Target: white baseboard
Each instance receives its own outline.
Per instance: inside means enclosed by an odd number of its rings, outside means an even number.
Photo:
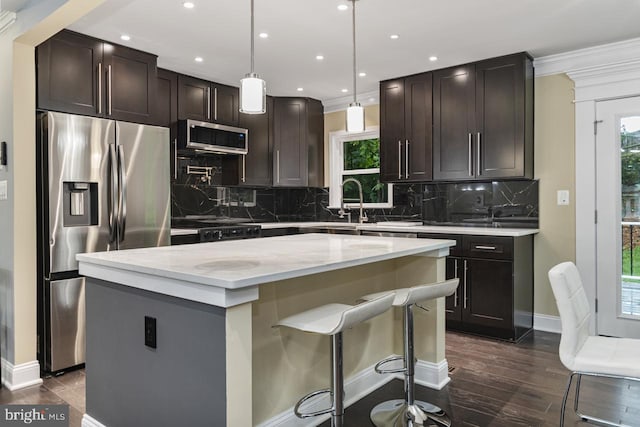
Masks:
[[[451,381],[448,374],[448,361],[445,359],[438,363],[435,363],[418,360],[415,369],[415,383],[427,387],[438,390],[440,390]],[[402,378],[402,374],[398,374],[397,377]]]
[[[345,408],[396,378],[402,378],[402,374],[393,374],[382,375],[376,373],[373,365],[356,374],[345,381]],[[447,384],[450,380],[448,376],[448,364],[446,360],[439,363],[432,363],[419,360],[416,365],[415,378],[415,383],[439,390]],[[310,427],[319,425],[330,418],[330,414],[306,419],[296,418],[292,407],[261,423],[256,427]],[[309,400],[305,405],[305,411],[316,411],[330,406],[328,395],[321,395]],[[99,426],[85,425],[81,427],[101,427]]]
[[[544,331],[549,332],[556,333],[560,334],[562,330],[560,318],[558,316],[554,316],[539,314],[534,314],[534,330]]]
[[[92,417],[89,415],[85,413],[83,416],[82,420],[81,427],[106,427],[105,425],[96,420]]]
[[[2,383],[8,390],[13,391],[32,386],[42,384],[42,380],[40,377],[40,368],[38,360],[21,364],[15,365],[3,358],[1,360]]]

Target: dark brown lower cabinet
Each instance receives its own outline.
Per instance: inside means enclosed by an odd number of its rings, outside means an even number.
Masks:
[[[446,329],[472,333],[516,342],[533,329],[533,236],[511,237],[425,234],[419,237],[457,240],[458,244],[451,251],[446,261],[446,279],[459,277],[460,283],[456,292],[446,299]]]

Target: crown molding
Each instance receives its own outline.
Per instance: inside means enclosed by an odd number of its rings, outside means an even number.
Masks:
[[[322,101],[324,108],[324,113],[329,113],[339,111],[343,111],[347,109],[349,103],[353,102],[353,95],[343,96],[343,97],[328,99]],[[379,91],[371,91],[370,92],[360,93],[357,97],[362,106],[366,106],[370,105],[379,104]]]
[[[535,71],[536,77],[540,77],[553,74],[579,72],[583,75],[592,69],[597,72],[604,67],[618,66],[637,62],[637,58],[640,57],[640,38],[636,38],[627,40],[568,52],[560,54],[546,56],[538,58],[534,60]]]
[[[9,28],[16,20],[16,15],[14,12],[4,11],[0,11],[0,34],[1,34]]]

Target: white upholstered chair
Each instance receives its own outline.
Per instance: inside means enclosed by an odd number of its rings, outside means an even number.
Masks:
[[[564,366],[572,372],[564,395],[561,409],[560,426],[564,426],[564,418],[567,399],[574,377],[577,377],[574,410],[583,421],[590,421],[613,426],[620,426],[621,424],[580,413],[578,410],[580,383],[582,375],[640,381],[640,340],[589,335],[590,308],[579,273],[575,265],[570,262],[564,262],[553,267],[548,274],[556,301],[561,320],[562,330],[559,352],[560,359]]]

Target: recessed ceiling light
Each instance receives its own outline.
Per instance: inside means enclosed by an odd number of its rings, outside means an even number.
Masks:
[[[393,34],[389,36],[391,37],[390,38],[395,40],[396,39],[400,38],[399,37],[399,35],[397,34]]]
[[[302,87],[298,87],[297,90],[299,92],[303,91],[304,89]]]
[[[323,60],[324,58],[324,56],[322,55],[317,55],[316,58],[316,60]]]
[[[195,4],[192,2],[188,2],[188,1],[183,3],[183,7],[188,8],[186,9],[190,9],[194,8]]]
[[[128,35],[124,34],[120,36],[121,40],[126,41],[128,41],[132,38]]]
[[[367,74],[364,72],[360,72],[359,75],[359,77],[365,77]]]
[[[438,59],[438,57],[436,56],[431,56],[430,55],[429,60],[433,62],[433,61],[437,61]]]
[[[267,38],[268,38],[268,34],[269,33],[263,32],[259,34],[259,37],[264,39]]]
[[[341,4],[337,6],[337,9],[341,11],[344,11],[348,9],[348,6],[345,4]]]
[[[346,89],[342,89],[341,92],[346,93],[348,92],[348,89],[344,88]]]
[[[203,62],[203,58],[201,57],[196,57],[193,59],[197,62]]]

